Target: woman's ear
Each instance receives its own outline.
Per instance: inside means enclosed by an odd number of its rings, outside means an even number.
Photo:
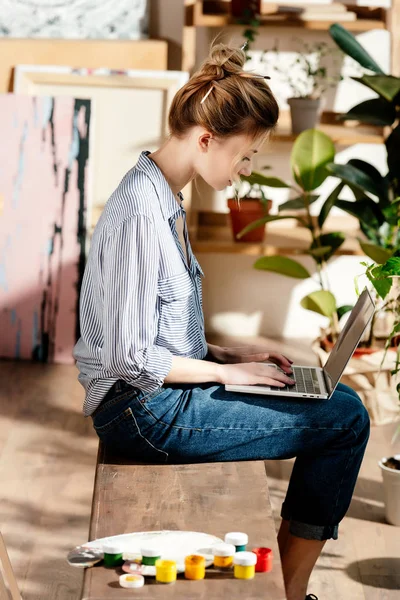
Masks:
[[[203,152],[207,152],[210,146],[210,142],[214,139],[212,134],[209,132],[205,131],[199,136],[198,141],[198,143],[201,151]]]

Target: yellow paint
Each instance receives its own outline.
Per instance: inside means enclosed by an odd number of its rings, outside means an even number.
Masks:
[[[192,580],[199,580],[204,579],[205,575],[205,557],[198,555],[190,555],[185,558],[185,578]]]
[[[156,581],[160,583],[173,583],[177,578],[177,571],[176,562],[162,559],[158,559],[155,564],[156,568]]]
[[[136,581],[140,580],[140,578],[134,575],[127,575],[125,578],[126,581]]]
[[[253,579],[255,575],[255,565],[248,566],[234,565],[234,577],[240,579]]]
[[[228,568],[232,566],[233,562],[233,556],[214,556],[214,566],[220,568]]]

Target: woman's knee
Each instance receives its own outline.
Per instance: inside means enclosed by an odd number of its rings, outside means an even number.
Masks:
[[[331,399],[336,408],[341,419],[344,418],[348,427],[353,429],[354,433],[358,436],[368,439],[370,430],[370,418],[367,410],[356,392],[347,386],[342,385],[341,388],[337,388]],[[352,393],[345,391],[343,387],[349,389]]]
[[[336,390],[346,393],[353,396],[359,400],[362,404],[362,401],[360,397],[355,390],[346,384],[339,382],[337,386]]]

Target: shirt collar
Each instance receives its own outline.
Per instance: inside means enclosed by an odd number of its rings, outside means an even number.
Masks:
[[[151,180],[155,187],[160,204],[162,213],[165,220],[167,220],[172,216],[179,212],[180,208],[179,204],[162,172],[158,166],[148,155],[152,151],[146,150],[141,152],[137,162],[136,167],[146,173]],[[184,199],[182,194],[180,191],[178,194],[181,200],[181,207]]]

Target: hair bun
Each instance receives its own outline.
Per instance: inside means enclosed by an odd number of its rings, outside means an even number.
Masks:
[[[244,51],[240,48],[233,48],[222,43],[218,43],[211,47],[209,56],[203,63],[201,67],[201,73],[215,80],[222,79],[228,75],[239,74],[243,72],[243,67],[246,61],[246,56]]]

